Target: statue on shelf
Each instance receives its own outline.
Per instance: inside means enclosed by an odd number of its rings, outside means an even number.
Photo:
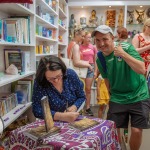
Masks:
[[[94,10],[92,10],[91,15],[89,19],[89,26],[92,27],[97,27],[98,25],[98,17],[96,15],[96,11]]]
[[[86,18],[85,17],[81,17],[80,20],[80,24],[82,27],[86,27],[87,26],[86,23]]]
[[[108,25],[110,27],[115,27],[116,14],[116,10],[107,10],[106,15],[106,25]]]
[[[74,17],[74,14],[71,14],[70,22],[69,23],[69,27],[74,28],[76,27],[76,21]]]
[[[133,24],[134,16],[134,10],[132,11],[127,11],[129,17],[128,22],[128,24]]]
[[[144,15],[145,11],[146,10],[142,11],[135,10],[138,15],[137,19],[136,19],[139,24],[143,24],[144,20]]]
[[[118,26],[121,27],[123,26],[124,17],[123,10],[124,9],[120,9],[120,12],[118,18]]]

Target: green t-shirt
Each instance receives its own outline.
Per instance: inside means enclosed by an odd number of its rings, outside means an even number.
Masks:
[[[113,52],[108,56],[104,56],[106,63],[107,73],[104,73],[100,60],[99,61],[98,57],[96,61],[100,72],[103,78],[107,78],[109,80],[110,86],[110,90],[111,94],[110,101],[122,104],[127,104],[137,102],[149,98],[149,93],[147,85],[146,79],[143,74],[139,74],[132,70],[130,66],[120,57],[118,57],[114,56],[114,52]],[[125,51],[130,55],[135,58],[139,60],[143,61],[139,54],[131,44],[124,42],[120,44],[124,50]]]

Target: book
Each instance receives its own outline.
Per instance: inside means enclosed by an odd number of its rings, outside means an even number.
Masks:
[[[29,87],[29,85],[25,84],[19,84],[15,85],[15,92],[17,95],[18,104],[26,104],[28,101]]]
[[[31,81],[27,81],[22,80],[18,81],[18,84],[28,85],[29,89],[28,98],[27,97],[27,102],[31,102],[31,97],[32,99],[31,92],[32,88],[31,85]]]
[[[4,55],[5,69],[6,69],[11,65],[9,64],[14,64],[18,69],[18,73],[21,73],[22,71],[22,57],[21,50],[19,49],[4,49]]]
[[[46,131],[45,125],[41,125],[43,126],[40,126],[33,128],[27,130],[23,132],[23,134],[33,139],[39,140],[55,134],[60,132],[60,128],[56,126],[55,126],[52,128],[47,132]]]
[[[78,121],[76,121],[74,122],[69,124],[69,126],[80,130],[81,131],[85,130],[89,128],[99,124],[99,122],[88,118],[84,118]]]

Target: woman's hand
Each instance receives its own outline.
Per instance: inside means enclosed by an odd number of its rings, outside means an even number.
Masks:
[[[93,67],[89,64],[89,67],[88,68],[92,71],[93,71]]]
[[[76,112],[77,111],[77,107],[74,105],[71,106],[67,108],[67,112]]]
[[[63,113],[62,113],[61,117],[61,121],[72,122],[76,120],[79,115],[79,113],[77,112],[65,112]]]

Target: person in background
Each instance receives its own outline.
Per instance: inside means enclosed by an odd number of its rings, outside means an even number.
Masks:
[[[49,103],[53,119],[56,120],[70,122],[75,121],[79,114],[77,111],[78,109],[86,99],[83,89],[83,84],[80,80],[75,72],[71,69],[66,69],[66,67],[64,63],[59,57],[53,56],[49,56],[47,57],[41,58],[37,71],[35,80],[34,84],[33,93],[32,99],[33,113],[37,118],[44,119],[41,103],[41,100],[43,96],[48,96]]]
[[[132,41],[133,46],[134,46],[143,59],[145,63],[145,67],[147,71],[148,66],[150,63],[150,18],[146,20],[143,27],[143,32],[135,35]]]
[[[128,32],[126,28],[124,27],[118,27],[117,32],[117,41],[115,42],[127,42],[128,36]]]
[[[108,90],[106,86],[105,82],[101,75],[99,75],[97,79],[97,102],[99,105],[98,116],[99,118],[103,118],[103,114],[109,102],[109,95]]]
[[[82,60],[89,62],[89,63],[92,67],[92,71],[89,67],[88,70],[87,75],[85,79],[84,78],[85,84],[86,100],[86,108],[85,113],[88,115],[93,116],[93,113],[90,108],[91,92],[91,88],[94,77],[94,76],[96,73],[94,72],[97,72],[97,67],[93,67],[96,66],[96,57],[97,51],[96,47],[91,44],[91,33],[86,31],[85,34],[83,42],[80,46],[80,51],[82,56]]]
[[[111,28],[105,25],[101,25],[94,30],[91,36],[95,36],[96,45],[98,50],[101,50],[104,61],[106,65],[106,69],[105,70],[99,59],[97,57],[97,63],[99,71],[104,79],[107,87],[110,93],[111,93],[110,97],[108,114],[107,115],[107,119],[115,122],[117,129],[120,142],[121,142],[120,128],[128,128],[129,118],[131,119],[131,125],[131,134],[129,142],[131,150],[139,150],[142,142],[142,129],[146,129],[150,128],[150,116],[149,118],[150,110],[150,98],[146,80],[144,76],[146,70],[145,69],[144,63],[138,52],[135,50],[134,46],[129,43],[124,42],[117,46],[115,46],[113,32]]]
[[[84,61],[82,60],[82,56],[80,52],[80,48],[79,47],[82,42],[83,42],[84,36],[85,33],[83,28],[81,27],[77,27],[79,28],[75,28],[74,31],[74,38],[69,44],[67,49],[68,57],[69,58],[73,60],[73,63],[75,67],[88,68],[91,70],[92,70],[92,67],[88,61]]]

